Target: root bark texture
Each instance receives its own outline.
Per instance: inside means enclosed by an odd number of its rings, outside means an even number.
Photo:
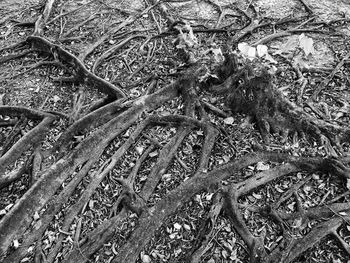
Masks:
[[[209,52],[198,60],[194,32],[229,33],[219,26],[226,14],[220,5],[211,3],[221,14],[216,29],[194,31],[183,21],[175,21],[164,3],[153,1],[143,12],[131,14],[76,56],[62,45],[46,38],[43,33],[48,25],[65,17],[64,12],[49,21],[56,1],[48,0],[34,26],[34,32],[19,46],[27,50],[0,59],[0,65],[33,53],[45,57],[46,63],[65,70],[71,77],[59,79],[81,85],[74,99],[71,113],[50,112],[15,106],[0,106],[0,126],[11,129],[6,138],[1,138],[0,161],[0,190],[8,190],[29,174],[28,189],[0,219],[0,262],[20,262],[27,257],[39,262],[88,262],[106,245],[127,233],[117,247],[112,246],[113,256],[109,262],[135,263],[167,221],[202,192],[213,194],[211,206],[199,229],[192,249],[183,257],[186,262],[200,263],[211,248],[211,242],[215,239],[220,218],[227,220],[242,243],[250,262],[291,262],[326,238],[335,238],[346,253],[350,255],[349,246],[340,231],[344,223],[350,223],[350,207],[345,198],[349,193],[341,194],[331,202],[326,202],[327,196],[315,207],[304,207],[302,188],[315,176],[321,174],[329,180],[341,181],[344,186],[350,179],[349,157],[342,157],[342,144],[350,142],[349,128],[324,119],[319,119],[285,97],[274,84],[272,75],[263,67],[228,51],[215,61],[208,61]],[[177,59],[182,60],[171,82],[158,82],[160,78],[150,77],[151,83],[139,96],[130,95],[132,92],[97,75],[105,62],[123,49],[123,62],[130,71],[130,80],[148,66],[159,46],[163,47],[163,37],[177,36],[174,42],[177,48]],[[256,152],[236,152],[220,165],[216,158],[218,141],[226,132],[218,127],[211,114],[219,116],[229,123],[228,117],[240,114],[251,117],[265,146],[256,145]],[[325,156],[303,156],[280,150],[274,150],[271,141],[276,134],[286,143],[295,134],[326,149]],[[261,189],[274,188],[270,185],[287,179],[299,181],[267,204],[252,206],[241,203],[243,199]],[[244,215],[247,210],[275,223],[281,233],[281,241],[268,250],[265,243],[266,231],[255,232]],[[120,31],[151,12],[159,32],[156,36]],[[102,210],[107,210],[102,219],[87,226],[86,211],[95,212],[93,197],[100,191],[112,191],[111,204],[99,204]],[[131,42],[145,38],[145,42],[137,50],[147,52],[147,60],[135,67],[126,58],[137,44],[125,49]],[[236,42],[271,23],[255,25],[243,10],[237,10],[248,24],[232,41]],[[110,37],[126,37],[101,53],[89,69],[85,62],[90,54],[101,48]],[[68,126],[54,138],[50,148],[43,144],[52,127],[64,119]],[[84,113],[87,90],[95,90],[104,95]],[[204,96],[223,95],[230,113],[211,104]],[[161,185],[174,174],[172,167],[177,165],[184,171],[175,178],[172,187],[164,190]],[[43,243],[50,229],[58,225],[60,226],[52,244],[44,248]],[[261,41],[265,42],[278,37],[311,30],[312,29],[295,29],[274,34]],[[161,32],[158,19],[153,12],[156,7],[169,26],[168,31]],[[296,209],[288,213],[281,208],[290,199],[294,200]],[[187,163],[183,155],[186,150],[191,152],[191,162]],[[334,77],[337,70],[346,63],[347,56],[330,76]],[[95,14],[79,24],[84,25],[94,20]],[[328,81],[316,91],[315,97],[324,90]],[[72,242],[72,247],[66,249],[67,235]],[[165,132],[164,140],[156,136],[158,131]],[[302,231],[313,219],[313,224],[308,231]],[[312,13],[310,7],[301,1],[306,11]],[[135,223],[126,231],[122,228],[131,222]],[[125,159],[130,167],[122,171]],[[263,164],[270,166],[261,169],[253,168]],[[294,19],[283,23],[297,23],[300,19]],[[16,46],[11,46],[1,51],[13,50]],[[69,34],[80,28],[76,25]],[[232,146],[232,138],[226,138]],[[247,176],[246,171],[255,171]]]

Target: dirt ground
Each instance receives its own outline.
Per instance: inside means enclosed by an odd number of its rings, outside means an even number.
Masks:
[[[140,112],[124,131],[115,126],[116,135],[100,153],[98,142],[79,164],[79,156],[68,164],[78,162],[41,208],[31,214],[26,214],[28,225],[20,234],[16,232],[10,241],[0,235],[9,244],[0,246],[0,257],[6,262],[249,262],[252,253],[247,236],[258,242],[270,258],[276,252],[277,262],[350,262],[349,141],[341,141],[335,146],[332,140],[320,141],[290,134],[285,141],[282,135],[271,135],[270,142],[266,145],[255,121],[243,111],[234,112],[227,103],[227,94],[213,93],[197,88],[198,98],[195,102],[213,108],[208,110],[206,121],[215,128],[216,137],[206,166],[201,167],[203,145],[212,145],[206,139],[207,131],[201,126],[154,125],[144,130],[118,159],[114,154],[124,146],[147,117],[185,116],[187,110],[186,95],[171,97],[156,107]],[[48,172],[59,166],[59,161],[70,155],[107,123],[76,133],[64,147],[61,138],[70,127],[96,109],[108,94],[116,102],[120,89],[125,96],[111,114],[124,113],[124,108],[147,103],[144,98],[181,79],[193,61],[215,61],[205,66],[210,69],[223,61],[225,52],[241,56],[254,65],[262,65],[273,77],[272,83],[283,96],[315,119],[348,131],[350,107],[350,3],[346,0],[252,0],[219,0],[165,1],[154,5],[158,1],[55,0],[41,28],[35,25],[50,1],[1,0],[0,5],[0,163],[0,177],[22,170],[21,177],[0,190],[0,229],[10,222],[9,215],[19,209],[17,205]],[[197,174],[199,166],[207,174],[262,149],[268,151],[285,153],[289,156],[341,161],[340,171],[316,169],[315,163],[291,168],[291,172],[253,188],[236,197],[235,208],[241,214],[235,218],[217,197],[218,191],[203,187],[163,220],[160,227],[155,227],[148,241],[138,249],[134,260],[118,261],[142,226],[145,214],[153,215],[153,209]],[[266,159],[251,163],[215,184],[221,189],[273,175],[278,168],[291,162]],[[16,142],[37,127],[45,113],[56,117],[39,143],[24,149],[8,167],[1,160]],[[89,160],[94,160],[84,176],[34,241],[27,238],[43,225],[46,214],[67,186],[77,177]],[[125,181],[145,203],[147,212],[121,208],[117,205],[126,190]],[[99,232],[102,227],[114,230],[97,249],[89,239],[89,247],[82,249],[89,237],[100,238]],[[268,56],[251,55],[240,48],[242,43],[251,50],[260,44],[267,48]],[[160,178],[150,192],[142,194],[154,173]],[[33,118],[24,119],[20,113],[22,108],[37,110]],[[276,248],[288,249],[289,255],[277,254]],[[104,116],[95,115],[91,122],[105,121]],[[275,212],[276,217],[262,209],[268,207]],[[202,79],[219,78],[208,73]],[[28,41],[38,27],[41,32]],[[112,128],[109,133],[101,133],[100,137],[114,134]],[[115,165],[105,173],[105,170],[116,159]],[[190,118],[200,119],[200,111]],[[161,164],[169,155],[172,160]],[[39,157],[40,168],[34,168]],[[72,79],[74,73],[82,79]],[[245,227],[236,229],[242,221]],[[81,71],[80,62],[87,70]],[[90,186],[92,191],[84,196]],[[140,233],[147,235],[147,229]],[[69,52],[69,57],[62,50]]]

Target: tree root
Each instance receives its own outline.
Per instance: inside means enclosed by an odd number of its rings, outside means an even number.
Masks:
[[[199,232],[200,234],[195,239],[199,244],[194,244],[193,247],[194,248],[191,253],[190,252],[191,256],[190,262],[193,263],[199,263],[201,258],[210,248],[210,243],[215,236],[215,231],[214,231],[217,224],[217,219],[219,215],[222,211],[223,210],[224,202],[221,193],[217,193],[214,198],[214,202],[209,213],[209,217],[202,228],[200,228],[204,230]],[[204,236],[204,231],[208,229],[209,228],[210,229],[208,234]],[[198,245],[201,247],[197,248]]]
[[[46,133],[49,129],[49,127],[55,119],[53,115],[42,112],[37,111],[19,107],[14,107],[0,106],[0,113],[3,115],[9,115],[13,117],[17,117],[24,116],[31,119],[42,120],[39,124],[22,137],[14,144],[8,149],[3,154],[0,159],[0,189],[6,186],[15,180],[19,178],[20,174],[21,168],[15,172],[6,173],[6,169],[15,163],[16,161],[23,153],[32,148],[32,149],[36,148],[39,143],[43,140]]]
[[[58,195],[53,197],[48,203],[48,206],[45,211],[40,217],[40,221],[34,223],[33,228],[30,232],[26,234],[24,238],[20,247],[12,253],[2,260],[5,263],[19,262],[28,252],[28,249],[35,241],[40,240],[42,236],[53,219],[55,215],[59,212],[64,204],[68,199],[71,195],[77,186],[86,175],[96,161],[98,156],[97,154],[96,157],[90,160],[82,166],[81,170],[77,174],[69,183]]]
[[[270,139],[269,137],[270,133],[280,133],[285,141],[288,134],[297,132],[302,136],[305,134],[317,140],[321,143],[329,146],[328,140],[334,145],[338,146],[342,142],[347,141],[350,137],[350,130],[341,127],[335,124],[315,118],[293,103],[287,100],[278,90],[274,88],[271,80],[271,76],[263,69],[255,69],[248,64],[243,69],[238,69],[235,62],[227,62],[228,65],[236,66],[235,74],[223,79],[221,84],[211,88],[211,91],[221,94],[228,94],[227,99],[227,103],[233,112],[244,113],[254,117],[264,142],[269,143]],[[226,55],[226,60],[233,60],[236,59]]]
[[[8,214],[6,214],[0,223],[0,256],[4,255],[13,240],[20,237],[28,227],[32,220],[31,215],[38,211],[43,207],[69,175],[73,173],[76,168],[86,162],[91,156],[91,152],[95,152],[99,149],[104,149],[109,143],[116,136],[136,122],[140,115],[146,110],[153,109],[174,96],[177,92],[173,85],[171,85],[153,94],[144,97],[139,100],[134,102],[134,106],[124,112],[104,125],[98,130],[92,134],[83,141],[67,155],[52,165],[30,189],[15,205]],[[13,155],[7,156],[5,155],[1,158],[13,158]]]
[[[58,60],[66,63],[74,67],[74,76],[77,81],[84,84],[91,85],[96,88],[103,93],[107,94],[113,98],[121,98],[125,97],[124,92],[117,87],[110,83],[99,77],[87,70],[83,63],[75,56],[58,45],[54,44],[47,40],[39,36],[29,36],[27,39],[27,43],[31,46],[33,50],[47,54],[53,57]]]

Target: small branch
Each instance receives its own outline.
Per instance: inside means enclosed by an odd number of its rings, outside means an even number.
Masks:
[[[238,208],[237,195],[237,191],[235,187],[233,187],[229,190],[225,189],[223,193],[223,197],[225,201],[225,210],[231,220],[231,223],[237,232],[245,242],[249,249],[250,253],[250,262],[254,263],[265,262],[267,256],[266,252],[264,248],[263,239],[254,237],[250,232],[241,215]]]
[[[43,31],[47,23],[51,13],[53,5],[55,2],[55,0],[46,0],[46,2],[45,7],[43,12],[39,17],[35,23],[35,27],[33,35],[42,35],[43,33]]]
[[[2,64],[11,60],[23,57],[30,53],[32,51],[30,50],[26,50],[20,53],[14,54],[12,54],[8,55],[0,58],[0,64]]]
[[[209,233],[205,235],[204,239],[202,242],[203,237],[198,236],[194,239],[200,242],[201,242],[200,247],[194,251],[192,248],[191,258],[191,263],[199,263],[201,258],[210,248],[210,243],[215,237],[215,231],[214,231],[217,225],[217,220],[219,215],[222,211],[224,206],[224,201],[221,194],[217,193],[214,197],[214,200],[209,213],[209,217],[206,221],[206,223],[203,228],[206,230],[210,227],[210,229]],[[197,248],[196,247],[194,243],[193,248]]]
[[[52,199],[44,213],[40,217],[41,223],[39,228],[34,228],[30,232],[26,234],[22,242],[21,246],[3,260],[3,263],[12,263],[19,259],[23,258],[28,252],[28,248],[35,242],[40,239],[56,214],[60,211],[62,207],[67,201],[75,189],[81,181],[84,178],[98,158],[100,156],[96,155],[83,165],[79,172],[75,176],[64,188],[59,194]]]
[[[309,14],[309,15],[313,15],[314,13],[312,9],[310,8],[309,4],[306,3],[307,0],[299,0],[299,2],[303,5],[305,9]]]
[[[225,112],[211,104],[205,101],[201,101],[201,102],[205,108],[209,109],[211,111],[215,114],[220,117],[227,118],[229,115]]]
[[[81,61],[75,56],[58,45],[52,43],[46,39],[38,36],[31,36],[27,38],[27,42],[32,45],[32,49],[41,52],[48,54],[52,56],[56,59],[58,59],[74,67],[76,73],[75,77],[81,82],[88,85],[91,85],[99,90],[104,93],[114,98],[122,98],[126,96],[123,91],[112,84],[99,77],[88,71]]]
[[[47,117],[42,120],[42,122],[32,129],[14,144],[0,159],[0,176],[5,171],[7,167],[14,163],[25,151],[32,147],[34,147],[43,139],[47,132],[51,123],[56,119],[53,117]]]
[[[348,53],[336,66],[326,79],[321,82],[316,89],[313,94],[312,97],[313,100],[317,100],[317,98],[320,92],[325,88],[326,88],[330,81],[332,80],[335,75],[345,63],[350,57],[350,53]]]
[[[106,51],[99,57],[96,59],[91,71],[92,71],[92,73],[96,74],[96,70],[102,62],[112,55],[132,40],[134,39],[141,38],[146,38],[146,36],[144,35],[139,34],[137,35],[133,35],[125,39],[114,46],[113,46]]]
[[[343,219],[339,217],[335,217],[327,221],[319,224],[318,223],[317,227],[313,228],[308,234],[301,238],[294,240],[288,248],[284,250],[282,255],[281,262],[287,263],[291,262],[303,253],[308,249],[315,246],[321,240],[330,234],[334,233],[341,225],[343,223]],[[276,255],[271,253],[270,259],[274,258]],[[350,219],[349,216],[346,216],[347,219]]]

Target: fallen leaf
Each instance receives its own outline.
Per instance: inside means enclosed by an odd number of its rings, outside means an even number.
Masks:
[[[90,200],[89,203],[89,208],[92,209],[94,208],[94,200]]]
[[[176,223],[175,222],[174,227],[176,230],[180,230],[182,227],[180,224]]]
[[[165,181],[169,181],[171,178],[171,174],[165,174],[163,175],[162,176],[162,180]]]
[[[259,199],[263,198],[262,197],[262,195],[254,193],[252,194],[254,198]]]
[[[313,42],[314,43],[312,38],[310,38],[304,34],[301,34],[299,37],[299,44],[301,48],[302,48],[304,52],[306,57],[310,54],[313,54],[315,51],[313,46]]]
[[[16,250],[19,246],[20,245],[18,240],[16,239],[14,240],[13,241],[13,246]]]
[[[184,224],[184,229],[188,231],[192,230],[191,229],[190,225],[186,224]]]
[[[292,227],[295,228],[300,228],[302,225],[302,221],[303,221],[301,217],[300,218],[296,218],[293,222]]]
[[[151,260],[150,256],[149,256],[145,254],[141,256],[141,259],[143,263],[150,263],[151,261]]]
[[[214,194],[215,193],[211,193],[207,195],[206,196],[206,200],[209,201],[211,200]]]
[[[222,63],[225,59],[222,53],[221,48],[214,48],[210,50],[213,52],[215,61],[220,63],[221,61]]]
[[[236,261],[237,257],[237,248],[235,249],[231,252],[230,258],[232,261]]]
[[[158,151],[157,150],[152,152],[148,155],[151,157],[154,157],[158,155]]]
[[[233,251],[231,250],[233,249],[231,244],[228,242],[224,241],[223,243],[223,247],[224,245],[229,251]]]
[[[289,204],[286,206],[292,211],[294,211],[295,202],[293,202]]]
[[[229,162],[230,160],[230,156],[224,155],[223,158],[225,163]]]
[[[229,125],[233,124],[234,120],[234,118],[233,117],[229,117],[224,119],[224,123]]]
[[[144,150],[144,147],[140,146],[137,146],[136,148],[135,146],[135,149],[140,156],[143,152]]]
[[[57,95],[54,95],[53,99],[54,103],[56,103],[60,100],[62,99]]]
[[[197,131],[196,132],[197,135],[201,136],[205,133],[201,130]]]
[[[268,47],[265,45],[258,45],[257,48],[257,53],[259,57],[262,57],[268,54]]]
[[[347,184],[346,185],[347,189],[349,189],[350,191],[350,179],[347,179]]]
[[[277,185],[275,185],[275,189],[280,193],[283,193],[286,192]]]
[[[247,43],[243,42],[242,42],[238,44],[238,49],[242,54],[243,55],[247,57],[248,59],[253,60],[256,56],[256,48],[254,47],[249,46]]]
[[[124,138],[128,138],[130,135],[130,129],[129,129],[122,135]]]
[[[39,212],[35,212],[33,218],[35,221],[39,219],[40,217],[38,213]]]
[[[270,168],[269,164],[265,164],[262,162],[258,162],[256,166],[256,170],[261,171],[269,170]]]

